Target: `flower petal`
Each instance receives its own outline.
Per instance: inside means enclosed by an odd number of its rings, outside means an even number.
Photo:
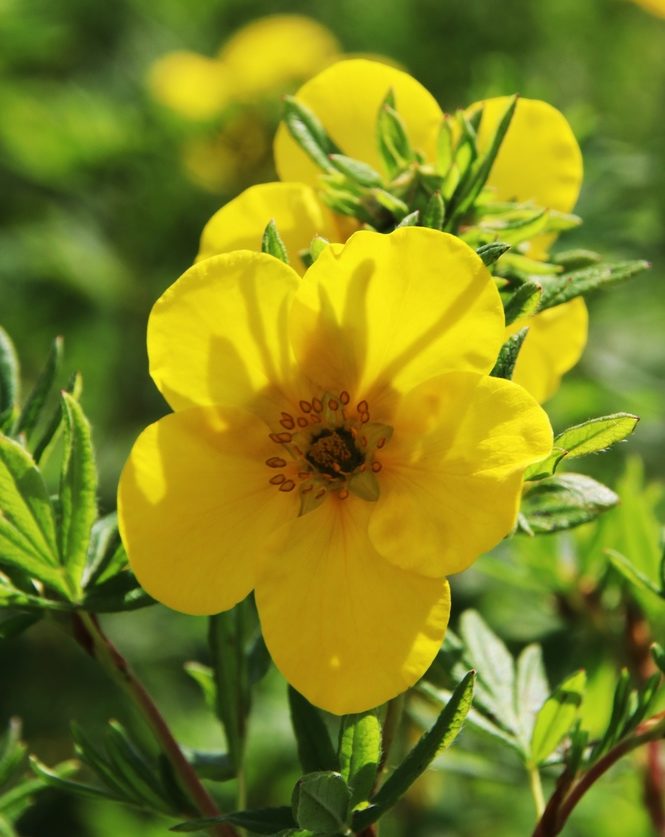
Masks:
[[[568,120],[555,108],[544,101],[519,98],[512,121],[491,172],[488,183],[497,190],[497,197],[501,200],[533,201],[540,206],[569,213],[575,206],[582,183],[583,169],[581,152]],[[510,97],[496,97],[472,104],[468,110],[472,112],[482,105],[484,109],[478,136],[480,150],[488,148],[499,121],[510,101]]]
[[[303,15],[270,15],[253,21],[239,29],[225,44],[220,53],[220,58],[233,77],[236,96],[252,99],[263,93],[284,88],[290,82],[302,80],[319,70],[339,53],[339,45],[331,32],[315,20],[304,16]]]
[[[260,251],[263,233],[270,220],[274,219],[280,235],[286,246],[291,264],[298,273],[303,274],[305,269],[299,255],[301,250],[308,249],[314,236],[318,234],[329,240],[339,240],[339,231],[331,213],[317,199],[314,190],[300,183],[279,183],[275,182],[256,185],[247,189],[216,212],[207,223],[203,231],[197,261],[219,254],[241,249]]]
[[[449,616],[450,602],[447,583],[397,569],[378,555],[367,537],[367,522],[371,504],[357,498],[337,499],[330,496],[319,509],[298,519],[282,533],[283,551],[267,563],[257,583],[256,600],[266,643],[275,662],[288,681],[316,705],[337,714],[363,711],[387,701],[415,683],[425,672],[440,647]]]
[[[395,415],[393,438],[381,453],[381,493],[373,511],[369,529],[370,538],[378,552],[400,567],[435,577],[461,571],[510,532],[518,512],[524,468],[548,455],[552,446],[552,431],[546,414],[525,390],[509,381],[466,372],[451,372],[428,381],[403,397]]]
[[[276,452],[264,423],[246,412],[199,407],[168,415],[145,429],[136,442],[120,478],[118,497],[119,525],[132,569],[148,593],[171,608],[193,614],[209,614],[228,609],[244,598],[253,588],[263,545],[280,524],[298,512],[295,493],[281,492],[267,482],[276,472],[264,462]]]
[[[428,91],[408,74],[386,64],[360,59],[352,59],[335,63],[317,75],[297,91],[296,98],[315,112],[333,140],[345,155],[364,161],[377,169],[382,168],[376,140],[376,122],[379,109],[391,87],[395,93],[397,109],[404,122],[413,147],[423,152],[428,160],[434,159],[437,138],[443,116],[438,104]],[[285,126],[281,124],[276,135],[274,149],[276,166],[280,179],[317,185],[320,170],[293,140]]]
[[[286,319],[291,299],[300,279],[289,266],[266,254],[244,251],[237,251],[203,260],[186,271],[155,303],[148,322],[148,350],[151,374],[157,386],[174,410],[194,405],[223,404],[242,407],[254,403],[259,391],[267,398],[284,386],[291,370],[291,354],[286,335]]]
[[[229,81],[226,70],[219,61],[194,52],[176,51],[165,55],[154,63],[150,70],[148,81],[151,92],[155,99],[186,119],[197,120],[207,120],[217,115],[228,102],[231,96]]]
[[[527,325],[529,330],[519,354],[512,380],[527,389],[539,403],[546,401],[558,390],[562,376],[577,364],[586,345],[588,329],[588,310],[583,299],[579,297],[564,304],[548,309],[529,318],[520,319],[506,329],[506,338]]]
[[[294,300],[290,322],[291,338],[297,358],[306,375],[326,390],[352,389],[354,395],[367,397],[389,387],[403,392],[446,369],[457,368],[486,372],[493,366],[504,335],[504,316],[499,294],[489,273],[476,253],[457,237],[428,229],[408,226],[386,235],[362,230],[352,236],[345,246],[327,247],[306,274]]]

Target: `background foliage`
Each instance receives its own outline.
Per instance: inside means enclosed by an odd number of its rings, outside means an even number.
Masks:
[[[65,336],[65,368],[83,372],[83,403],[94,427],[100,465],[102,511],[112,511],[118,473],[136,433],[167,409],[146,376],[145,323],[152,302],[192,261],[201,228],[215,208],[249,183],[272,178],[269,137],[279,112],[274,103],[258,103],[252,117],[262,125],[252,167],[239,158],[236,180],[211,191],[191,182],[182,163],[182,146],[200,129],[180,121],[150,98],[145,81],[151,62],[169,50],[186,48],[210,55],[241,25],[268,12],[302,12],[328,25],[346,52],[384,54],[411,71],[450,110],[486,96],[514,92],[551,101],[568,116],[584,149],[586,177],[578,210],[586,224],[563,240],[566,247],[584,245],[614,259],[647,258],[655,263],[652,273],[591,300],[591,336],[584,360],[549,406],[555,428],[622,409],[643,417],[634,439],[603,457],[585,461],[585,472],[600,476],[620,492],[624,504],[599,523],[562,537],[517,540],[454,582],[454,616],[473,605],[515,653],[532,641],[542,642],[550,684],[579,667],[586,667],[589,686],[582,716],[599,733],[610,714],[611,689],[621,665],[636,665],[627,642],[616,577],[607,584],[607,546],[640,558],[655,547],[664,503],[657,487],[642,495],[642,485],[662,474],[665,346],[661,335],[665,312],[665,121],[663,117],[665,23],[627,0],[505,0],[498,18],[482,0],[388,0],[384,3],[230,0],[86,2],[82,0],[1,0],[0,5],[0,191],[0,321],[17,343],[27,384],[34,381],[55,333]],[[26,635],[0,645],[0,718],[21,713],[30,747],[49,765],[70,756],[69,719],[100,727],[118,705],[103,676],[75,647],[40,625]],[[382,834],[506,836],[528,833],[533,817],[525,777],[509,752],[487,743],[484,763],[464,749],[474,736],[467,734],[414,789]],[[195,683],[181,671],[183,659],[205,659],[205,621],[177,615],[155,607],[106,619],[105,625],[154,693],[180,739],[192,747],[214,748],[221,733],[206,713]],[[260,685],[250,732],[247,781],[251,805],[281,804],[288,797],[298,772],[283,684],[273,671]],[[48,793],[22,819],[22,834],[41,835],[161,834],[166,825],[107,804]],[[569,835],[650,835],[649,823],[639,804],[642,780],[628,761],[606,777],[572,817]],[[663,603],[647,592],[634,594],[663,636]],[[636,461],[625,469],[628,453],[645,456],[644,474]],[[237,789],[225,784],[228,811]]]

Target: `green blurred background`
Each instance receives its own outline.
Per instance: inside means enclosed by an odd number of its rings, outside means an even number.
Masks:
[[[583,148],[586,174],[578,211],[586,222],[561,244],[596,249],[609,258],[648,258],[655,266],[649,274],[591,300],[591,335],[583,361],[549,405],[555,428],[596,415],[625,409],[643,417],[635,437],[617,451],[582,466],[616,486],[628,453],[644,456],[647,480],[658,477],[665,461],[662,420],[665,397],[665,236],[665,21],[626,0],[507,0],[493,7],[484,0],[419,0],[284,2],[261,0],[115,0],[0,0],[0,322],[17,343],[26,384],[34,380],[54,335],[65,337],[66,367],[84,374],[83,404],[93,424],[101,472],[101,510],[112,510],[118,473],[140,428],[167,411],[147,374],[145,323],[153,301],[192,261],[203,224],[220,205],[250,183],[273,179],[269,141],[279,113],[277,90],[245,105],[232,104],[218,119],[196,124],[180,118],[150,97],[146,80],[151,63],[169,51],[186,49],[210,56],[241,26],[268,13],[305,13],[329,27],[344,52],[382,54],[411,72],[450,110],[487,96],[514,92],[551,102],[567,115]],[[543,641],[552,681],[592,659],[597,669],[595,714],[606,712],[601,692],[622,660],[616,625],[564,612],[552,590],[566,575],[578,549],[586,550],[578,576],[590,573],[588,558],[631,523],[615,511],[609,522],[573,537],[520,542],[507,557],[486,558],[456,583],[455,612],[477,605],[496,630],[516,648],[531,640]],[[120,713],[118,697],[91,663],[46,624],[0,647],[0,715],[22,715],[27,741],[48,764],[72,754],[67,725],[73,717],[92,727]],[[526,780],[502,754],[488,748],[483,770],[453,758],[425,781],[382,831],[383,835],[504,837],[528,834],[533,818]],[[205,659],[205,621],[172,614],[158,606],[104,620],[114,638],[136,666],[185,744],[207,748],[222,747],[221,736],[181,665],[185,659]],[[295,747],[289,734],[283,681],[273,671],[260,687],[250,739],[249,804],[286,804],[296,773]],[[47,793],[23,819],[20,833],[37,837],[96,837],[163,834],[168,824],[114,807]],[[569,835],[650,835],[649,825],[639,805],[640,783],[635,762],[611,774],[570,821]],[[226,128],[238,164],[205,187],[183,164],[183,149],[197,142],[213,148]],[[544,565],[558,568],[539,594],[505,569],[523,559],[539,573]],[[233,805],[233,786],[219,787],[227,809]],[[634,472],[628,490],[637,492],[640,480]]]

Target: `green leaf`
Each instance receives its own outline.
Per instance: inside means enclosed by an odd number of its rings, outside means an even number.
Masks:
[[[410,226],[415,226],[419,225],[420,213],[417,209],[403,217],[400,221],[396,226],[396,228],[400,228]]]
[[[481,245],[476,251],[482,260],[484,264],[488,267],[499,261],[497,260],[510,249],[511,245],[505,243],[505,242],[498,241]]]
[[[127,558],[121,543],[117,522],[117,513],[113,512],[97,520],[92,527],[89,541],[86,567],[83,578],[83,587],[91,587],[112,577],[127,567]]]
[[[403,761],[393,772],[374,797],[372,806],[357,812],[353,818],[353,827],[355,831],[360,831],[375,821],[400,799],[417,778],[421,776],[435,757],[445,751],[453,742],[459,733],[472,704],[475,676],[475,671],[470,671],[464,677],[454,691],[449,701],[443,709],[432,727],[422,736]]]
[[[181,746],[184,755],[200,777],[214,781],[223,782],[229,781],[236,778],[236,772],[228,753],[202,751]]]
[[[603,512],[618,504],[619,498],[613,491],[589,477],[581,474],[568,473],[560,476],[553,476],[527,486],[522,500],[521,511],[533,534],[543,534],[569,529],[593,520]]]
[[[19,718],[13,717],[8,720],[7,728],[0,739],[0,786],[9,783],[22,769],[27,750],[26,746],[21,740],[22,725]]]
[[[523,283],[509,298],[504,304],[506,325],[510,325],[521,317],[527,317],[535,313],[539,307],[542,294],[542,288],[540,284],[529,280]]]
[[[237,771],[242,763],[245,743],[246,723],[250,701],[247,670],[244,649],[246,629],[246,615],[247,599],[231,610],[210,617],[208,639],[212,657],[212,665],[215,683],[216,713],[224,728],[229,754]]]
[[[624,282],[650,268],[650,264],[645,261],[638,260],[596,265],[568,273],[562,274],[555,278],[551,276],[545,285],[541,303],[541,310],[559,305],[581,295],[586,295],[600,288],[612,286]]]
[[[334,835],[345,832],[350,809],[351,792],[343,778],[339,773],[328,771],[305,774],[296,784],[293,795],[292,804],[293,815],[299,827],[311,830],[318,835]]]
[[[335,171],[328,155],[340,152],[327,133],[317,116],[308,108],[292,96],[284,96],[284,124],[295,141],[301,148],[322,170],[327,172]]]
[[[78,796],[97,800],[101,799],[122,802],[126,801],[124,795],[117,795],[104,789],[81,783],[72,781],[64,778],[57,772],[48,768],[39,761],[35,756],[30,756],[30,765],[34,772],[38,776],[48,785],[58,790],[73,793]]]
[[[63,337],[56,337],[52,345],[45,365],[37,379],[33,388],[27,398],[18,418],[15,430],[16,434],[23,433],[28,440],[34,431],[53,387],[58,373],[62,356]]]
[[[380,186],[382,183],[382,178],[380,174],[368,164],[352,158],[339,154],[330,154],[329,158],[335,168],[347,178],[360,186],[369,187]]]
[[[150,597],[143,589],[133,574],[128,570],[123,570],[115,575],[93,586],[86,588],[82,603],[83,607],[90,612],[99,613],[110,613],[131,611],[155,604],[155,600]]]
[[[341,721],[339,747],[338,751],[341,774],[351,789],[351,803],[352,807],[361,802],[369,799],[375,780],[381,756],[382,735],[381,726],[376,711],[372,710],[363,713],[344,716]]]
[[[439,191],[433,193],[422,215],[421,226],[438,230],[442,229],[445,213],[445,205]]]
[[[396,103],[394,93],[391,89],[379,109],[376,126],[376,135],[380,157],[389,175],[393,177],[407,166],[415,157],[403,122],[396,109]]]
[[[23,632],[42,619],[43,614],[39,612],[24,612],[8,613],[7,609],[3,607],[2,615],[0,617],[0,640],[5,640],[13,638],[23,633]]]
[[[450,124],[450,118],[445,115],[441,125],[437,140],[437,152],[436,165],[437,171],[444,175],[448,172],[453,158],[453,136]]]
[[[602,258],[599,254],[592,251],[581,249],[574,249],[557,253],[550,256],[552,263],[563,268],[564,271],[570,272],[602,262]]]
[[[261,251],[274,257],[286,264],[289,264],[288,252],[284,243],[278,231],[275,220],[271,219],[267,225],[263,233],[261,247]]]
[[[531,757],[534,764],[538,765],[543,763],[570,731],[577,716],[582,702],[586,680],[586,675],[584,671],[580,670],[566,679],[553,693],[543,706],[537,716],[531,740]]]
[[[534,729],[536,716],[550,694],[550,690],[545,672],[541,646],[537,644],[532,644],[524,648],[517,660],[517,665],[515,691],[515,699],[520,738],[527,749]]]
[[[289,686],[288,695],[292,723],[297,743],[299,757],[303,770],[308,773],[323,771],[336,771],[338,767],[338,760],[325,724],[319,710],[311,704],[298,692],[293,687]]]
[[[556,446],[566,451],[566,458],[574,458],[601,451],[626,438],[635,430],[640,417],[627,413],[617,413],[611,415],[595,418],[569,428],[556,436],[554,442]]]
[[[295,828],[296,824],[291,808],[284,806],[278,807],[233,812],[229,814],[215,817],[194,820],[179,824],[169,829],[174,832],[191,832],[204,830],[218,823],[227,823],[257,834],[263,834],[272,835],[284,829]]]
[[[558,465],[566,455],[566,451],[557,447],[553,447],[552,452],[543,460],[528,467],[525,472],[524,477],[525,480],[540,480],[553,475]]]
[[[60,514],[59,543],[61,559],[68,577],[76,590],[80,592],[83,573],[86,563],[91,530],[97,515],[97,504],[96,499],[97,479],[90,425],[79,404],[69,393],[62,392],[62,401],[64,428],[64,449],[59,492]]]
[[[19,399],[20,385],[20,373],[18,357],[14,345],[6,331],[0,327],[0,432],[4,432],[12,422],[14,411]]]
[[[665,599],[665,588],[662,588],[645,574],[642,570],[637,567],[625,556],[616,550],[609,548],[605,550],[613,565],[620,573],[623,577],[636,587],[654,594]]]
[[[46,486],[39,471],[28,453],[16,442],[5,437],[0,437],[0,565],[15,566],[30,576],[39,579],[59,592],[65,594],[66,588],[59,565],[54,514]]]
[[[473,168],[472,175],[468,185],[455,210],[455,219],[458,219],[470,210],[486,183],[513,117],[518,99],[516,95],[511,97],[508,105],[498,121],[496,129],[490,141],[487,152],[477,160]]]
[[[651,650],[652,656],[661,673],[665,675],[665,649],[658,643],[652,643]]]
[[[479,696],[500,724],[517,734],[518,726],[514,706],[515,667],[513,659],[502,640],[490,629],[478,613],[473,610],[466,610],[460,618],[460,633],[465,645],[465,659],[476,669],[478,676]]]
[[[186,672],[199,686],[201,690],[206,704],[211,711],[215,712],[216,702],[216,690],[213,669],[196,661],[189,661],[184,664],[184,668]]]
[[[36,463],[40,463],[41,461],[53,447],[60,433],[63,422],[63,416],[62,399],[61,399],[34,448],[33,456]],[[80,374],[74,373],[70,378],[66,386],[64,391],[72,394],[74,398],[78,400],[82,390],[82,380]]]
[[[520,350],[529,330],[529,327],[524,327],[516,333],[508,338],[501,348],[495,365],[490,373],[491,376],[509,380],[511,380]]]

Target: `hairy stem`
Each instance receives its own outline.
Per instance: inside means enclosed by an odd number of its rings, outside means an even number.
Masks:
[[[75,616],[75,637],[83,649],[92,657],[97,660],[112,678],[122,689],[136,707],[162,749],[173,770],[202,817],[216,817],[221,815],[215,802],[203,785],[193,768],[186,759],[166,722],[148,692],[136,676],[125,659],[101,628],[97,620],[93,615],[81,612]],[[210,832],[218,837],[238,837],[237,832],[229,825],[222,823],[211,826]]]

